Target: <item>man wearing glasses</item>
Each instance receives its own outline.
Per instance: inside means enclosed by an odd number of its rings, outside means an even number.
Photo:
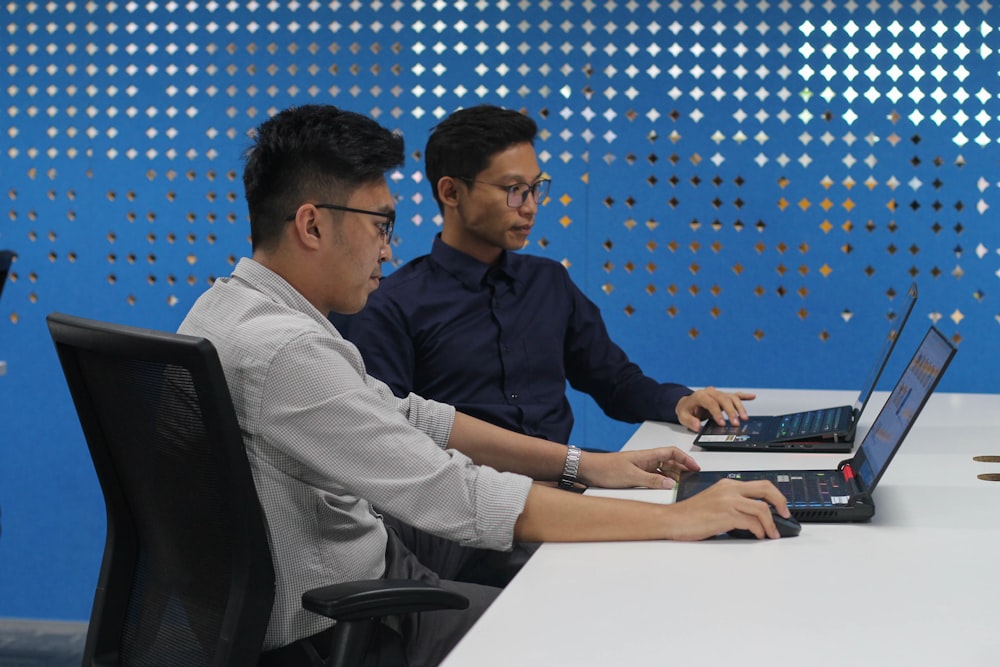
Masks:
[[[556,442],[568,442],[574,420],[565,392],[566,382],[592,396],[609,417],[628,422],[656,420],[680,423],[696,431],[704,418],[739,420],[747,417],[742,401],[754,398],[752,394],[729,394],[711,388],[694,391],[680,384],[661,383],[645,375],[610,338],[597,306],[582,293],[561,264],[546,258],[511,252],[525,248],[539,208],[548,194],[550,181],[539,166],[533,143],[538,128],[533,120],[516,111],[485,105],[456,111],[434,128],[426,145],[425,161],[428,180],[443,217],[443,231],[434,240],[431,253],[408,262],[382,281],[365,309],[349,323],[348,334],[360,349],[370,373],[386,382],[399,397],[411,392],[455,405],[459,410],[503,427]]]
[[[788,515],[786,500],[771,483],[725,480],[681,504],[660,504],[591,497],[532,482],[581,480],[610,488],[643,487],[672,488],[671,471],[700,469],[691,457],[674,447],[615,453],[570,453],[566,446],[503,429],[458,412],[452,406],[416,396],[395,397],[386,385],[367,374],[359,351],[328,321],[328,313],[356,314],[378,288],[382,262],[392,256],[388,240],[395,204],[384,174],[403,163],[403,139],[365,116],[320,104],[283,110],[256,129],[243,174],[250,221],[252,256],[240,259],[231,276],[218,279],[192,306],[179,331],[209,339],[217,350],[235,406],[259,498],[267,520],[277,588],[259,666],[313,665],[330,647],[330,620],[302,609],[301,593],[311,588],[350,580],[388,578],[427,581],[465,595],[469,609],[406,614],[379,627],[364,664],[387,664],[402,653],[411,665],[436,665],[499,593],[504,581],[483,581],[483,563],[506,559],[517,542],[664,539],[702,539],[736,528],[752,530],[758,537],[780,537],[767,504]],[[649,576],[665,576],[669,565]]]

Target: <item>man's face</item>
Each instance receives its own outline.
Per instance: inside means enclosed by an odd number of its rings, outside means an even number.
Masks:
[[[495,154],[486,169],[474,176],[475,183],[455,180],[459,203],[454,209],[455,226],[452,234],[446,234],[445,241],[454,247],[487,263],[494,261],[502,250],[519,250],[527,244],[538,208],[533,196],[527,195],[518,207],[509,207],[506,187],[521,184],[533,185],[542,175],[534,148],[530,143],[520,143]]]
[[[333,234],[326,234],[323,250],[324,270],[328,271],[329,281],[324,284],[324,298],[330,305],[329,310],[343,314],[355,313],[361,310],[367,302],[368,295],[378,287],[381,276],[381,263],[391,258],[390,239],[381,233],[387,218],[383,216],[367,213],[334,211],[321,209],[319,213],[329,218],[327,225]],[[345,207],[374,212],[388,212],[394,210],[394,202],[385,178],[358,187],[345,203]]]

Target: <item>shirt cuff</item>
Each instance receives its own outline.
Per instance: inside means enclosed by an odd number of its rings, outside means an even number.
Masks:
[[[660,409],[663,420],[670,423],[680,423],[677,414],[677,405],[681,399],[694,393],[694,390],[682,385],[666,385],[660,396]]]
[[[524,509],[533,481],[529,477],[513,473],[500,472],[487,466],[480,466],[476,482],[476,530],[479,535],[480,540],[477,546],[501,550],[508,550],[512,548],[514,539],[514,527]]]

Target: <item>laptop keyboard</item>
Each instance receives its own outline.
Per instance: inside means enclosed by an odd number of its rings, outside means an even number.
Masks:
[[[740,475],[740,479],[745,480],[766,479],[775,484],[785,497],[790,508],[801,508],[824,507],[847,504],[851,495],[851,490],[842,473],[835,471],[774,472],[763,471],[758,473],[745,472]]]
[[[785,415],[778,425],[777,438],[793,438],[833,432],[840,430],[840,416],[843,411],[837,408],[824,409]]]

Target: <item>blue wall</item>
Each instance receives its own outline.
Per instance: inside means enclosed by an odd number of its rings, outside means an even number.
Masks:
[[[528,251],[562,260],[604,312],[613,336],[653,375],[694,385],[858,388],[909,282],[917,281],[922,296],[900,348],[906,357],[930,322],[935,322],[961,349],[941,390],[1000,393],[997,198],[1000,127],[996,80],[1000,63],[997,13],[987,6],[949,3],[544,2],[513,3],[279,3],[5,4],[5,78],[0,245],[20,253],[0,307],[0,356],[10,367],[0,382],[0,507],[0,615],[86,618],[103,544],[103,504],[43,321],[54,310],[172,330],[198,294],[249,250],[239,162],[248,130],[287,105],[326,101],[373,115],[406,136],[410,158],[392,180],[400,208],[394,252],[400,262],[426,252],[439,221],[422,174],[421,151],[430,127],[456,107],[486,102],[527,110],[544,130],[537,147],[554,186]],[[635,427],[609,422],[586,398],[574,397],[578,418],[575,442],[617,448]]]

